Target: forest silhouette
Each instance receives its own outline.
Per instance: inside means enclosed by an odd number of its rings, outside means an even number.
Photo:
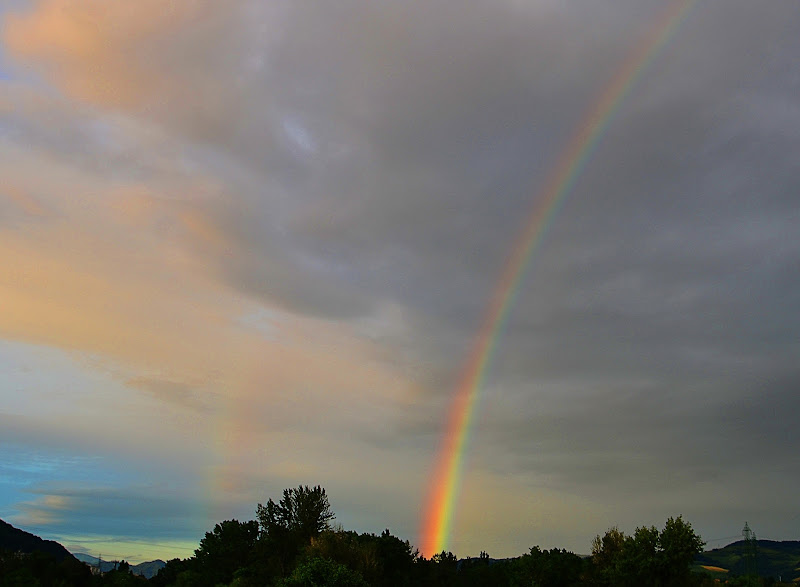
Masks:
[[[545,550],[536,545],[520,557],[494,560],[484,551],[478,557],[459,560],[452,552],[443,551],[426,559],[410,543],[384,530],[380,535],[350,531],[333,524],[335,518],[324,487],[301,486],[284,490],[281,499],[257,505],[255,521],[224,520],[203,536],[192,558],[171,560],[150,580],[132,574],[124,560],[114,571],[93,575],[89,568],[73,559],[60,561],[43,552],[24,555],[7,551],[0,553],[0,587],[8,585],[110,586],[149,585],[156,587],[245,587],[268,586],[282,587],[505,586],[632,586],[672,587],[716,584],[710,576],[692,571],[692,563],[705,546],[700,537],[682,517],[669,518],[662,529],[641,526],[630,536],[615,527],[594,538],[591,555],[582,557],[563,549]],[[730,579],[730,585],[761,585],[761,580],[751,576]]]

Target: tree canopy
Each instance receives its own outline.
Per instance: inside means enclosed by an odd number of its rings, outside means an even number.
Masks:
[[[667,519],[664,529],[659,532],[654,526],[637,528],[633,536],[627,536],[616,527],[609,529],[602,538],[598,535],[594,539],[592,547],[592,556],[598,581],[602,584],[618,586],[647,584],[655,586],[681,586],[687,584],[690,574],[690,568],[695,556],[703,551],[704,542],[694,531],[689,523],[680,517]]]
[[[283,495],[277,504],[270,498],[265,506],[259,503],[257,507],[257,516],[262,533],[268,536],[279,534],[292,533],[304,538],[309,538],[319,535],[322,531],[330,529],[330,523],[336,516],[331,510],[325,489],[318,485],[312,488],[301,485],[296,488],[283,490]]]

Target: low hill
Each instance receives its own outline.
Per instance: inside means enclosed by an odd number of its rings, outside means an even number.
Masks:
[[[758,574],[763,577],[779,577],[784,581],[795,581],[800,580],[800,541],[783,541],[757,540],[757,555],[756,559]],[[695,564],[709,567],[717,567],[721,570],[727,571],[731,576],[745,574],[745,541],[738,541],[724,547],[707,551],[696,557]]]
[[[15,527],[0,519],[0,550],[5,550],[24,553],[43,552],[54,556],[57,561],[61,561],[67,558],[73,558],[72,554],[64,547],[57,542],[44,539]]]

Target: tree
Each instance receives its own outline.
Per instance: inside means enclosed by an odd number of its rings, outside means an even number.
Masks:
[[[659,547],[662,552],[663,564],[662,574],[666,584],[680,585],[689,576],[692,563],[696,555],[701,553],[705,544],[699,535],[695,533],[690,523],[684,521],[681,515],[676,518],[669,518],[659,536]]]
[[[319,558],[329,560],[347,567],[359,573],[359,575],[371,584],[375,584],[380,579],[381,573],[380,563],[378,557],[376,540],[374,536],[366,535],[360,536],[355,531],[324,531],[318,536],[310,539],[310,544],[304,549],[305,557],[309,559]]]
[[[318,558],[327,559],[346,566],[359,573],[366,582],[375,587],[389,586],[394,587],[413,584],[412,577],[418,552],[413,549],[408,541],[403,541],[393,535],[386,529],[378,536],[371,533],[359,534],[353,531],[336,530],[322,532],[319,536],[311,538],[302,555],[307,559]]]
[[[193,559],[182,559],[176,558],[167,561],[166,565],[159,570],[155,577],[150,580],[150,584],[159,587],[177,584],[179,575],[186,572],[190,572],[191,568],[196,561]]]
[[[663,570],[663,555],[660,551],[660,535],[658,529],[654,526],[636,528],[633,538],[627,536],[625,545],[627,557],[625,571],[626,575],[638,578],[633,580],[643,580],[649,577],[657,577]]]
[[[620,575],[622,574],[621,564],[623,559],[623,554],[625,547],[625,535],[615,526],[606,531],[602,538],[597,534],[592,543],[592,560],[595,566],[599,581],[603,584],[607,584],[612,585],[619,582]]]
[[[325,489],[318,486],[311,488],[307,486],[300,486],[295,489],[287,489],[283,490],[283,496],[277,504],[270,498],[266,506],[259,503],[257,507],[257,515],[262,534],[268,536],[291,534],[306,539],[319,535],[322,531],[331,529],[330,522],[336,516],[331,510]]]
[[[336,517],[331,510],[325,489],[319,487],[300,486],[292,489],[284,489],[282,497],[277,504],[270,498],[266,506],[259,503],[256,510],[260,531],[259,543],[257,547],[261,579],[287,576],[300,552],[309,544],[311,539],[318,536],[322,532],[330,529],[330,521]]]
[[[564,549],[541,550],[539,546],[535,546],[530,549],[530,553],[522,556],[517,562],[517,573],[519,582],[529,585],[544,585],[554,587],[569,587],[579,582],[584,566],[583,561],[579,556]]]
[[[236,520],[227,520],[215,525],[213,531],[206,533],[195,553],[196,564],[198,569],[204,577],[206,584],[212,585],[231,582],[235,572],[248,564],[258,537],[258,525],[257,521],[240,522]]]
[[[455,565],[458,560],[456,556],[451,552],[443,550],[439,553],[434,554],[431,558],[431,561],[437,564],[444,565]]]
[[[680,517],[669,518],[661,532],[654,527],[638,527],[633,536],[626,536],[616,527],[609,529],[602,538],[598,536],[593,540],[592,557],[599,582],[603,584],[619,586],[630,585],[678,586],[687,584],[690,574],[690,568],[696,554],[702,552],[703,542],[690,525]]]
[[[411,546],[408,540],[404,541],[397,537],[393,536],[387,527],[377,539],[377,554],[383,571],[383,581],[379,584],[396,586],[410,584],[410,578],[419,555],[419,551]]]
[[[325,558],[314,557],[297,566],[290,576],[283,580],[279,585],[283,587],[368,587],[368,583],[364,581],[360,574],[344,565]]]

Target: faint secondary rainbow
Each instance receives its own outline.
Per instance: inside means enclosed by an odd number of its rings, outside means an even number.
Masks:
[[[529,218],[514,245],[489,303],[481,326],[459,379],[448,414],[431,481],[420,532],[421,552],[428,557],[447,549],[458,490],[461,482],[463,462],[472,421],[477,408],[481,390],[499,338],[531,258],[546,234],[557,212],[633,85],[674,33],[696,0],[677,0],[670,3],[640,44],[635,47],[583,119],[562,153],[535,201]]]

